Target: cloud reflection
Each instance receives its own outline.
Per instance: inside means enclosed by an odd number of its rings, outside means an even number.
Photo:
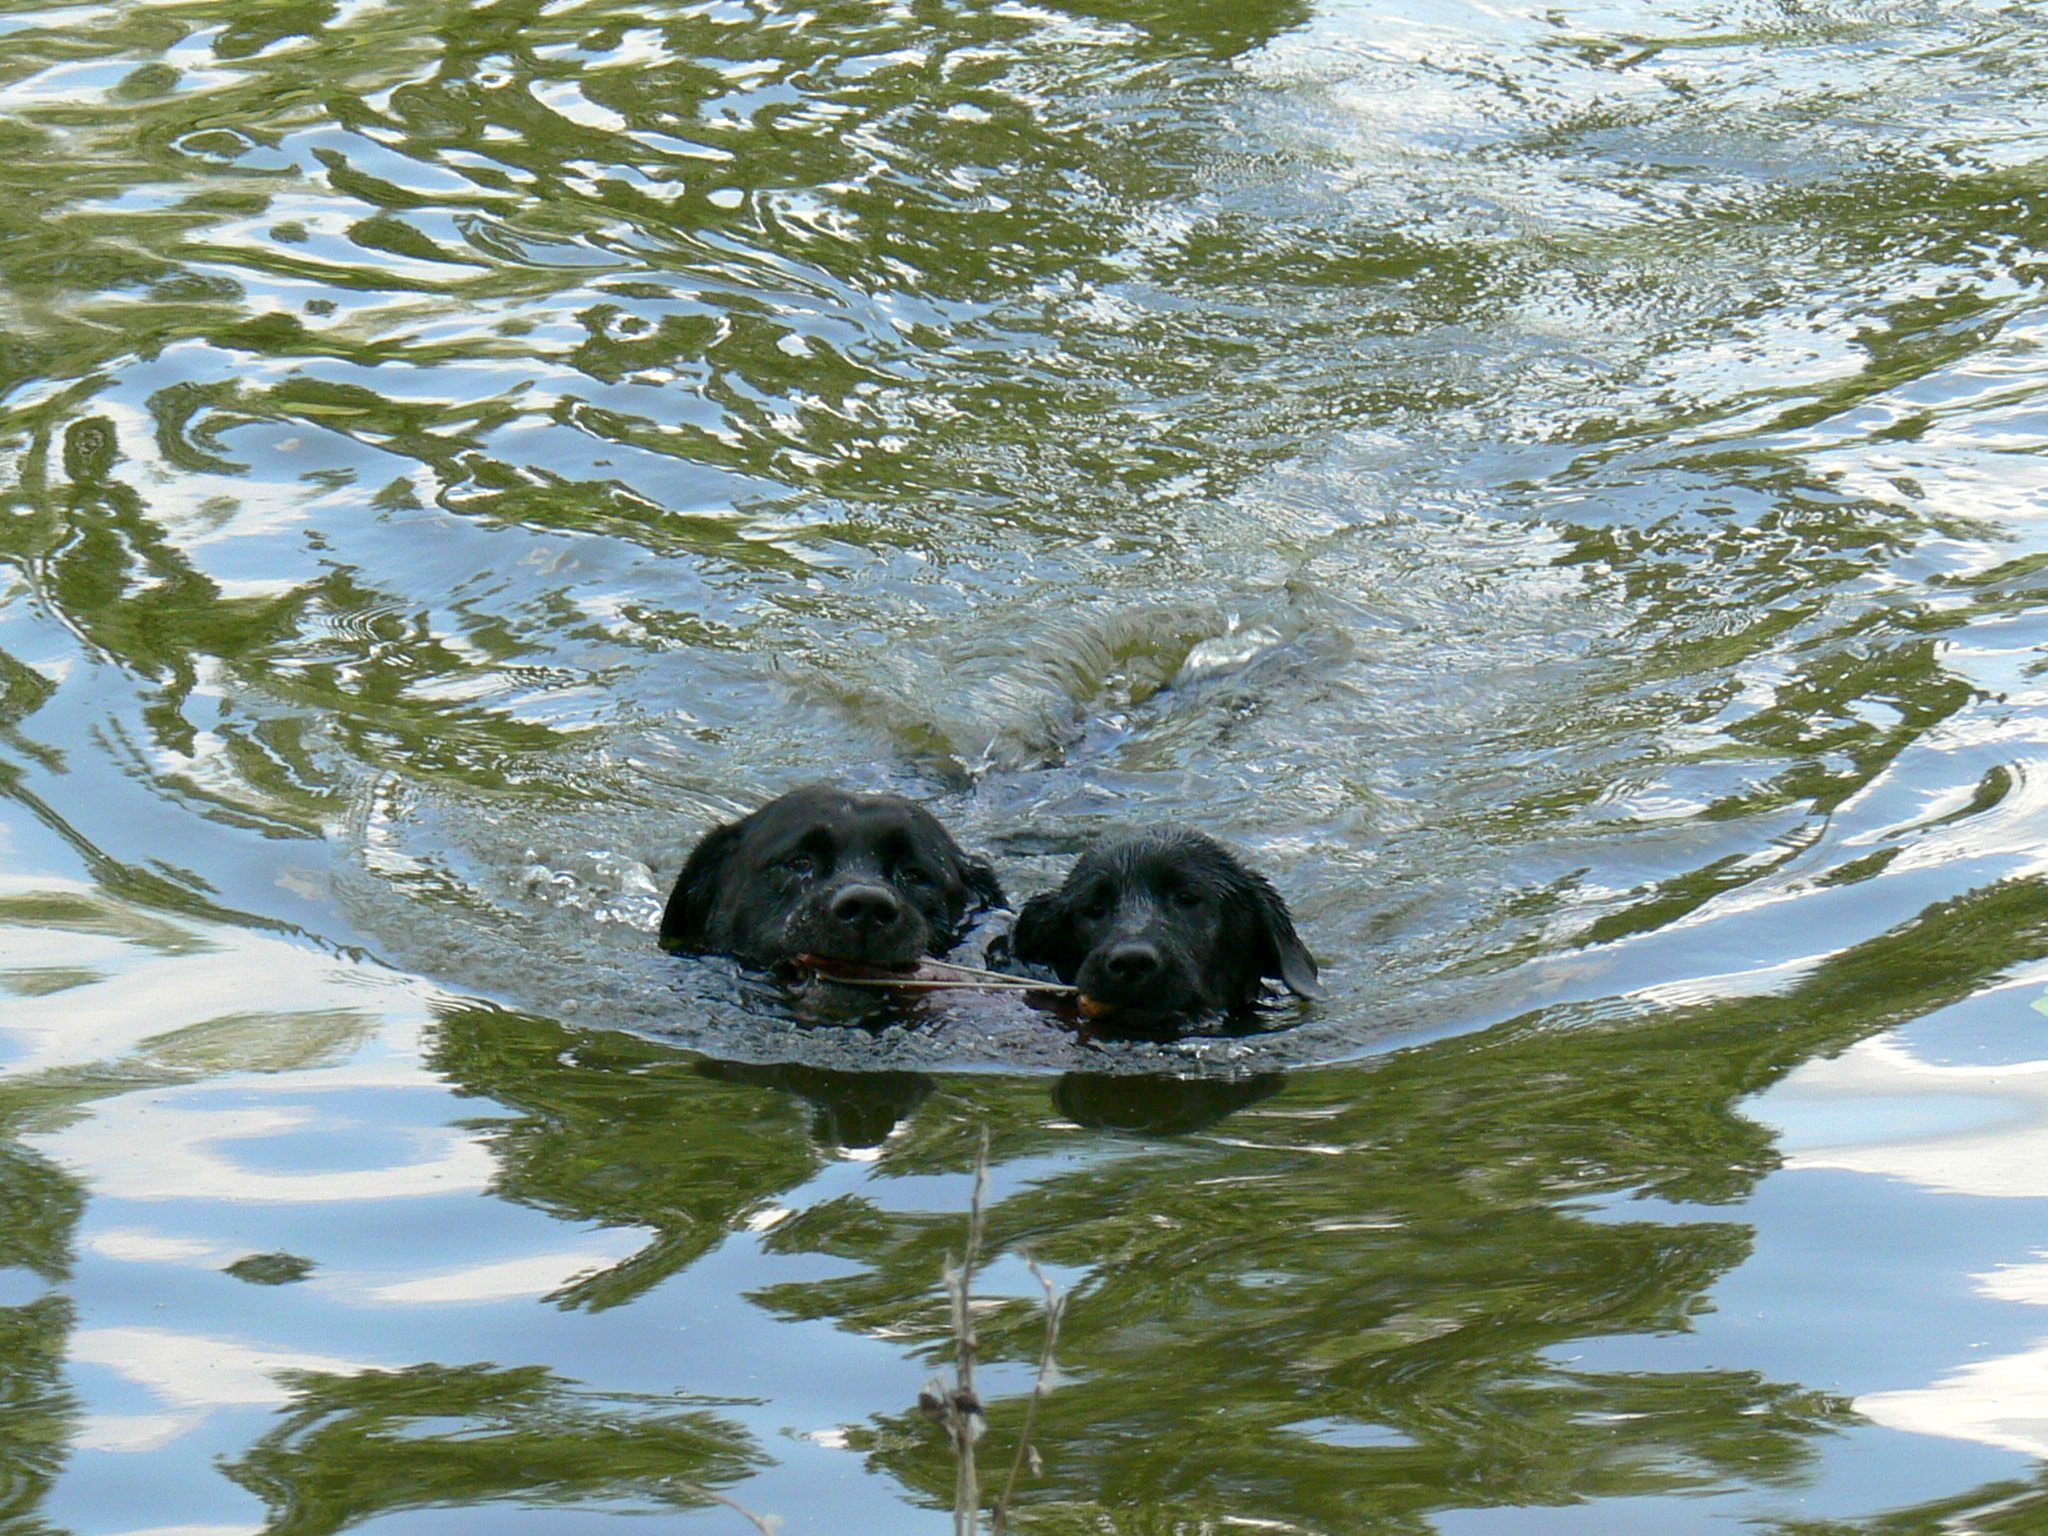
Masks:
[[[1877,1423],[1896,1430],[1973,1441],[2038,1457],[2048,1457],[2048,1342],[2030,1350],[1965,1366],[1926,1388],[1868,1394],[1854,1400],[1856,1409]]]
[[[378,1133],[299,1103],[234,1109],[209,1096],[187,1106],[171,1096],[147,1099],[131,1096],[102,1104],[92,1118],[52,1137],[47,1150],[63,1163],[89,1172],[93,1186],[102,1196],[141,1201],[217,1200],[236,1203],[331,1203],[480,1193],[488,1187],[496,1165],[474,1132],[457,1126],[414,1125]],[[392,1158],[371,1166],[302,1171],[279,1167],[274,1147],[265,1155],[236,1156],[224,1144],[274,1141],[316,1128],[330,1148],[355,1144],[363,1155]]]
[[[2048,1198],[2048,1060],[1985,1064],[1939,1064],[1922,1059],[1896,1034],[1858,1042],[1836,1057],[1806,1062],[1750,1109],[1785,1129],[1785,1166],[1796,1169],[1837,1169],[1898,1179],[1940,1194],[1993,1199]],[[2036,1457],[2048,1456],[2048,1341],[2017,1352],[1960,1366],[1924,1387],[1868,1393],[1854,1400],[1857,1411],[1889,1429],[1979,1443]],[[1972,1278],[1980,1293],[2008,1302],[2048,1307],[2048,1261],[2006,1265]]]
[[[531,1255],[497,1263],[480,1265],[370,1287],[365,1294],[373,1301],[396,1304],[448,1304],[544,1297],[625,1261],[656,1236],[648,1229],[592,1234],[609,1239],[601,1248]]]
[[[1785,1131],[1785,1166],[1797,1169],[1840,1169],[1902,1179],[1940,1193],[1996,1198],[2048,1198],[2048,1060],[1992,1065],[1938,1065],[1919,1058],[1897,1037],[1884,1036],[1857,1043],[1836,1057],[1806,1062],[1749,1111]]]
[[[77,1448],[119,1452],[152,1452],[199,1427],[214,1411],[226,1407],[277,1407],[292,1401],[292,1392],[276,1378],[282,1373],[305,1371],[350,1374],[366,1369],[365,1364],[308,1352],[251,1345],[218,1338],[147,1327],[121,1326],[81,1330],[72,1339],[68,1357],[74,1365],[98,1365],[139,1385],[165,1406],[156,1412],[88,1415],[74,1443]]]

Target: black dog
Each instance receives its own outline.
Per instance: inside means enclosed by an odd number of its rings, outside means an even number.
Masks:
[[[1016,958],[1050,967],[1063,982],[1077,985],[1090,1027],[1099,1033],[1163,1033],[1191,1017],[1242,1012],[1259,997],[1262,977],[1274,976],[1299,997],[1322,997],[1316,963],[1297,936],[1287,907],[1273,887],[1208,836],[1182,829],[1153,828],[1101,841],[1084,853],[1058,890],[1026,902],[1013,933]]]
[[[705,836],[690,855],[663,910],[660,946],[673,953],[719,952],[768,967],[806,955],[876,966],[905,966],[954,944],[966,914],[977,906],[1003,906],[1004,896],[991,865],[966,855],[938,821],[920,806],[898,796],[856,794],[817,784],[789,792],[736,823],[721,825]]]

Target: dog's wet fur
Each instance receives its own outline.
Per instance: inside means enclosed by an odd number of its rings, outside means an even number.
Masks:
[[[741,820],[712,829],[690,853],[663,911],[660,945],[671,953],[722,953],[769,969],[808,956],[880,967],[903,967],[953,946],[972,911],[1005,904],[993,867],[965,853],[932,814],[901,796],[864,794],[812,784],[784,794]]]
[[[1271,884],[1215,840],[1192,830],[1160,826],[1112,836],[1087,848],[1056,891],[1029,899],[1019,915],[1011,944],[1016,959],[1047,967],[1082,993],[1093,1034],[1173,1034],[1193,1020],[1244,1014],[1260,998],[1264,978],[1274,977],[1298,997],[1322,998],[1316,963],[1297,935],[1287,906]]]

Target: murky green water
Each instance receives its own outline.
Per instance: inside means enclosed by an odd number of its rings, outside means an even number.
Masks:
[[[975,1143],[990,1133],[983,1475],[1007,1468],[1041,1347],[1033,1254],[1072,1298],[1013,1529],[1054,1533],[1748,1534],[2040,1533],[2048,1520],[2048,382],[2048,15],[2000,4],[1469,5],[1310,0],[421,5],[405,0],[0,1],[0,1529],[10,1533],[467,1533],[749,1529],[709,1488],[804,1533],[948,1532],[955,1469],[914,1399],[951,1354],[940,1267],[963,1240]],[[1186,819],[1241,844],[1289,895],[1335,995],[1259,1038],[1091,1049],[1021,1008],[961,1006],[880,1033],[806,1026],[729,971],[652,952],[660,892],[710,822],[820,774],[923,797],[1028,894],[1101,826]]]

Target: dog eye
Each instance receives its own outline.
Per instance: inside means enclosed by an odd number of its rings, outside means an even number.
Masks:
[[[918,867],[910,866],[898,870],[897,878],[904,883],[919,886],[929,886],[935,883],[932,876],[926,871]]]
[[[1202,893],[1192,888],[1183,887],[1173,892],[1171,898],[1173,905],[1179,908],[1190,909],[1202,905],[1204,900]]]
[[[1102,919],[1110,914],[1114,905],[1113,897],[1108,891],[1097,893],[1088,900],[1083,909],[1084,915],[1091,919]]]
[[[788,873],[799,876],[811,874],[817,869],[817,862],[815,857],[807,853],[796,853],[781,861],[779,868]]]

